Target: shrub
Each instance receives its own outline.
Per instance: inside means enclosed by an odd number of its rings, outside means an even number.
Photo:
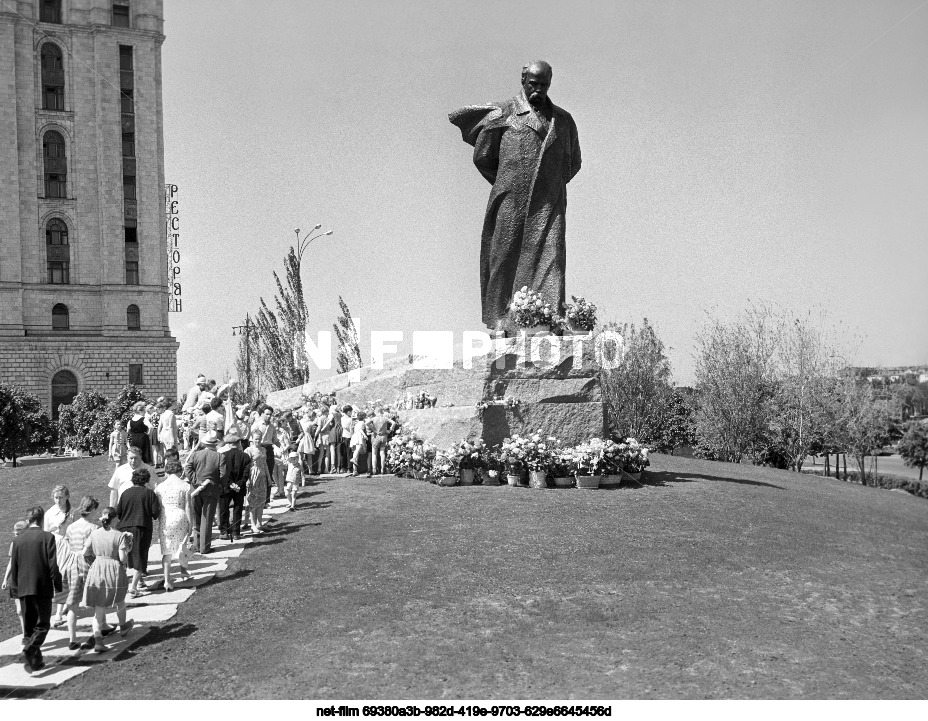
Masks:
[[[909,426],[899,445],[899,453],[907,466],[919,468],[919,480],[922,480],[924,468],[928,463],[928,428],[924,424],[912,422]]]
[[[109,403],[106,397],[96,391],[84,391],[76,395],[70,405],[60,406],[59,429],[63,442],[69,447],[90,453],[92,455],[98,455],[107,451],[109,436],[112,424],[108,427],[101,427],[101,419],[106,413]]]
[[[873,476],[868,474],[863,482],[866,486],[888,489],[900,489],[919,497],[924,498],[928,498],[928,482],[918,480],[889,474]],[[852,471],[848,473],[848,481],[860,482],[861,474],[857,471]]]
[[[38,398],[17,386],[0,384],[0,458],[11,458],[14,468],[18,457],[47,451],[55,440],[54,425]]]

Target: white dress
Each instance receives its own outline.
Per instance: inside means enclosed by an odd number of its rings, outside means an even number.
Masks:
[[[185,558],[186,541],[191,531],[187,514],[187,509],[190,496],[190,487],[188,483],[172,473],[161,483],[156,487],[155,492],[162,504],[162,512],[159,525],[159,540],[162,556],[168,555],[173,559],[181,560],[182,565]]]
[[[176,417],[173,411],[167,409],[162,412],[159,420],[160,428],[158,439],[166,449],[172,448],[177,445],[177,434]]]
[[[54,534],[58,540],[62,538],[65,534],[69,525],[74,521],[75,514],[73,510],[66,513],[60,509],[56,502],[45,514],[43,530]]]

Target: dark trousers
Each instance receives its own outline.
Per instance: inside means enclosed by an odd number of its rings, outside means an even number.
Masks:
[[[23,652],[28,656],[35,658],[42,658],[40,649],[50,628],[50,621],[52,610],[53,598],[33,595],[26,595],[19,598],[22,607],[24,622],[24,647]]]
[[[223,496],[219,500],[218,511],[220,536],[230,535],[234,537],[239,537],[241,533],[241,521],[244,502],[244,496],[237,494]],[[231,508],[231,525],[230,522],[230,506]]]
[[[211,545],[212,528],[217,504],[217,499],[214,497],[205,497],[201,494],[193,498],[194,506],[195,522],[199,530],[198,535],[198,548],[200,553],[204,553],[210,549]]]

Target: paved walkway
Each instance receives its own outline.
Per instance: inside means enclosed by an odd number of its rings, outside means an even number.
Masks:
[[[38,691],[50,689],[85,672],[97,664],[110,662],[147,635],[152,628],[168,621],[177,613],[178,605],[188,600],[200,586],[211,581],[217,572],[226,570],[229,559],[238,557],[254,539],[249,535],[230,543],[214,536],[211,553],[204,555],[197,554],[187,565],[192,578],[181,581],[177,576],[177,564],[173,564],[174,590],[168,593],[163,589],[160,544],[154,543],[149,554],[149,587],[159,589],[134,599],[127,596],[127,619],[133,620],[136,625],[123,639],[117,631],[104,639],[109,650],[104,653],[97,653],[92,650],[69,651],[69,635],[66,628],[50,630],[42,648],[43,657],[47,665],[43,670],[31,674],[26,671],[21,658],[22,636],[18,635],[0,643],[0,657],[5,661],[0,667],[0,699],[16,696],[24,691]],[[93,609],[79,608],[77,622],[79,640],[83,641],[92,634],[91,624]],[[275,499],[264,513],[265,520],[285,512],[288,506],[286,499]],[[116,627],[117,621],[115,610],[107,613],[107,621]]]

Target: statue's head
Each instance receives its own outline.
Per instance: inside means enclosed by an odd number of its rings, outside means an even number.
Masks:
[[[537,60],[523,66],[521,78],[522,87],[526,98],[533,105],[538,106],[545,103],[553,72],[551,66],[545,61]]]

